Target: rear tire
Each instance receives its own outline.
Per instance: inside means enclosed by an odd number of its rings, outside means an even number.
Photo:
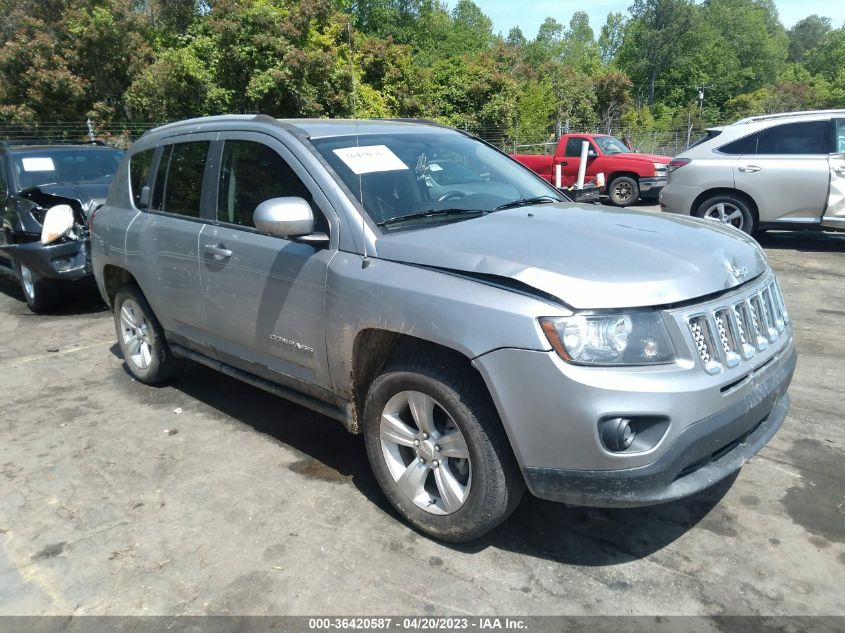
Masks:
[[[390,502],[409,523],[425,534],[444,541],[463,542],[475,539],[495,528],[511,514],[523,495],[524,482],[496,411],[481,379],[470,370],[436,358],[395,363],[374,380],[367,396],[363,425],[367,454],[377,481]]]
[[[640,193],[638,183],[636,179],[626,176],[618,176],[611,181],[607,190],[610,200],[614,205],[622,207],[633,205],[639,200]]]
[[[166,341],[163,331],[152,310],[140,289],[130,283],[118,288],[114,301],[114,322],[119,346],[130,374],[141,383],[154,384],[168,380],[181,371],[184,360],[174,357]]]
[[[752,234],[755,230],[754,217],[747,201],[740,196],[729,194],[720,194],[704,200],[695,211],[695,216],[723,224],[730,225],[748,234]]]
[[[47,312],[55,306],[58,294],[55,282],[38,276],[35,272],[15,261],[13,265],[15,274],[19,282],[25,301],[32,312],[39,314]]]

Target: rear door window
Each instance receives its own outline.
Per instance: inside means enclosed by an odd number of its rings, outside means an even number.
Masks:
[[[155,210],[199,219],[203,179],[210,143],[209,141],[178,143],[164,147],[157,171],[151,208]]]
[[[756,154],[761,155],[825,155],[830,153],[829,121],[813,121],[811,122],[791,123],[774,126],[760,132],[756,144]]]

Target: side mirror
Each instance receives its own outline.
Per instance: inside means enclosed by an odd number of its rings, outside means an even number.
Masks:
[[[47,212],[42,226],[41,243],[47,245],[71,233],[74,226],[74,214],[72,209],[69,205],[63,204],[51,207]]]
[[[311,208],[307,201],[299,197],[282,197],[269,199],[259,204],[253,214],[253,224],[259,231],[273,235],[286,238],[310,235],[314,230],[314,216]]]
[[[588,158],[594,158],[598,156],[597,152],[593,149],[592,148],[588,150]]]
[[[141,190],[139,196],[139,200],[138,204],[139,208],[146,208],[149,206],[150,198],[151,194],[149,185],[144,185]]]

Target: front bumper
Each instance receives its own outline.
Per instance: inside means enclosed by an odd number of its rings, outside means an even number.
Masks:
[[[768,443],[785,420],[789,407],[789,398],[786,392],[796,365],[794,349],[785,361],[775,368],[755,390],[726,409],[689,426],[679,435],[661,457],[651,464],[637,468],[606,471],[582,471],[548,468],[525,468],[526,483],[532,493],[541,498],[580,505],[606,507],[631,507],[657,504],[676,500],[706,489],[731,475]]]
[[[40,277],[45,278],[67,280],[71,281],[89,277],[93,272],[88,249],[83,241],[69,241],[45,245],[38,241],[5,245],[0,247],[7,255],[20,264],[27,267]]]
[[[668,181],[666,175],[661,177],[645,178],[639,179],[640,197],[649,198],[657,197]]]
[[[589,368],[564,363],[554,352],[502,349],[476,358],[474,362],[489,387],[529,489],[538,497],[577,504],[599,506],[631,506],[655,504],[683,497],[708,487],[736,471],[772,437],[785,419],[789,401],[785,394],[797,363],[790,329],[783,333],[778,345],[760,353],[755,359],[712,377],[697,364],[623,368]],[[602,444],[598,430],[602,420],[615,417],[664,420],[669,422],[656,444],[644,450],[613,453]]]

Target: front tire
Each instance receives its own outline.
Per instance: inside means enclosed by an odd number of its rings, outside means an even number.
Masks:
[[[632,205],[638,201],[640,195],[638,183],[636,179],[626,176],[618,176],[611,181],[608,187],[608,194],[612,203],[617,206],[623,207]]]
[[[57,301],[57,289],[54,282],[43,278],[27,267],[16,262],[14,264],[14,270],[19,283],[26,303],[30,310],[35,313],[40,314],[47,312],[54,307]]]
[[[377,481],[390,502],[409,523],[426,534],[445,541],[464,542],[480,537],[503,522],[516,507],[524,491],[524,483],[495,409],[480,378],[468,369],[455,369],[452,363],[436,359],[393,365],[373,381],[367,397],[364,418],[364,438],[369,460]]]
[[[141,383],[154,384],[170,379],[182,369],[183,361],[173,356],[164,336],[163,331],[152,310],[142,293],[136,286],[129,284],[120,287],[115,294],[114,305],[114,322],[119,346],[130,374]]]
[[[748,234],[753,233],[755,229],[753,216],[748,203],[741,197],[729,194],[720,194],[707,199],[694,211],[697,217],[732,226]]]

